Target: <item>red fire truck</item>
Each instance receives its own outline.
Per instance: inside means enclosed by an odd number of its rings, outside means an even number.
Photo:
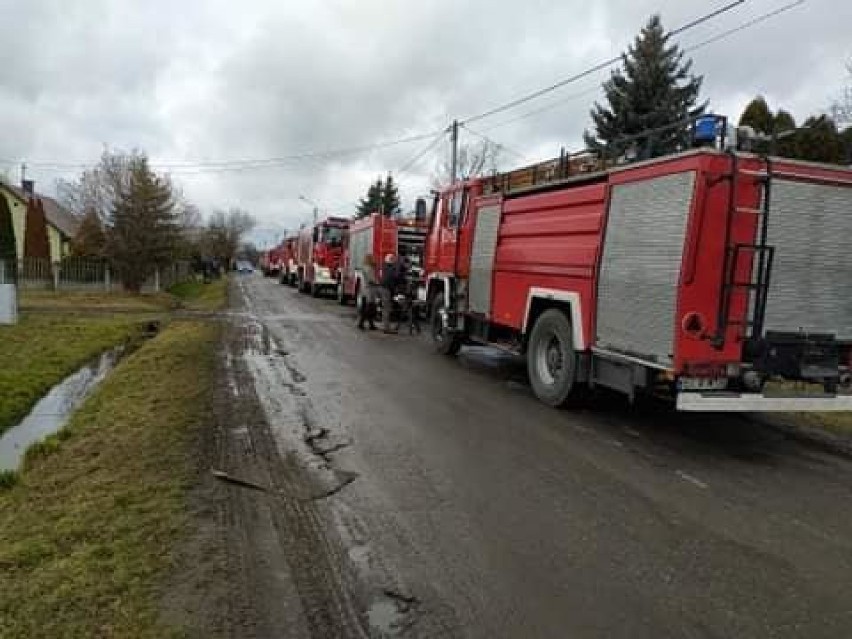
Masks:
[[[282,243],[281,248],[279,279],[280,283],[292,286],[295,286],[297,281],[297,256],[298,236],[292,236],[285,239]]]
[[[282,245],[278,245],[262,253],[259,261],[261,270],[264,276],[269,277],[273,277],[279,274],[281,266],[281,261]]]
[[[380,269],[385,257],[390,254],[406,260],[410,273],[416,275],[422,273],[423,261],[423,253],[427,229],[423,218],[398,219],[389,218],[376,213],[351,223],[347,238],[337,291],[338,302],[345,304],[354,299],[359,305],[362,301],[361,295],[366,289],[363,267],[366,256],[371,254],[377,269]]]
[[[525,356],[532,390],[546,404],[561,405],[587,387],[609,387],[629,395],[665,392],[681,411],[852,410],[852,395],[849,391],[852,343],[852,170],[710,147],[613,167],[587,157],[560,159],[505,174],[458,183],[435,196],[426,253],[427,286],[433,340],[439,353],[454,354],[465,343],[489,343]]]
[[[300,291],[318,297],[323,290],[337,290],[344,238],[350,222],[347,218],[330,217],[304,229],[299,233],[297,245],[297,285]]]

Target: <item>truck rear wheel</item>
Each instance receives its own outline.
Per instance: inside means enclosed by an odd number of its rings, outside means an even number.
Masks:
[[[576,365],[576,355],[574,349],[571,324],[565,313],[557,309],[548,309],[538,318],[531,333],[527,350],[527,367],[531,386],[536,396],[545,404],[555,407],[562,406],[571,398],[575,391]]]
[[[458,336],[446,329],[442,316],[442,311],[444,307],[444,293],[438,293],[433,300],[431,311],[431,332],[433,341],[436,351],[444,355],[453,356],[457,354],[461,347],[461,341]]]

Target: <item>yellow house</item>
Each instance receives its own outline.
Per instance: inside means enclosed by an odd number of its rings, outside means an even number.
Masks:
[[[49,247],[49,253],[51,262],[55,263],[70,255],[71,243],[79,227],[79,220],[69,211],[52,198],[38,193],[31,194],[23,189],[9,184],[0,183],[0,195],[6,198],[11,210],[16,243],[16,252],[19,259],[23,258],[27,212],[27,205],[29,198],[33,197],[41,201],[44,209]]]
[[[24,242],[27,211],[27,198],[23,196],[19,190],[0,181],[0,196],[5,198],[11,213],[15,242],[16,254],[19,258],[23,255],[24,249]]]
[[[37,197],[42,201],[45,212],[50,250],[51,262],[57,262],[70,255],[72,241],[79,229],[80,220],[54,199],[46,196],[38,195]]]

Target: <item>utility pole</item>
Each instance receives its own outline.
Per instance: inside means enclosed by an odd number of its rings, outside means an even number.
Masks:
[[[25,162],[22,162],[20,167],[20,171],[21,175],[20,184],[23,185],[26,179],[26,176],[27,166]]]
[[[315,207],[313,209],[313,223],[316,224],[318,220],[318,209],[319,208]]]
[[[457,180],[458,145],[458,121],[454,120],[451,126],[451,138],[452,152],[451,161],[451,182],[454,184]]]

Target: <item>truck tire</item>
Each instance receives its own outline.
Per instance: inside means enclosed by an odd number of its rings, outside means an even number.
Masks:
[[[342,280],[340,280],[337,285],[337,299],[338,303],[342,306],[348,305],[348,297],[345,292],[345,288]]]
[[[320,296],[321,291],[321,287],[315,283],[311,283],[308,287],[309,292],[312,297],[317,298]]]
[[[549,406],[558,407],[564,405],[576,391],[576,355],[574,349],[571,324],[565,313],[558,309],[548,309],[538,318],[531,333],[527,349],[527,368],[532,390],[541,401]]]
[[[457,354],[461,347],[461,341],[457,334],[449,333],[444,329],[440,311],[444,305],[444,293],[438,293],[435,297],[432,304],[430,321],[432,338],[435,349],[438,353],[449,356],[453,356]]]
[[[309,284],[304,281],[304,276],[300,274],[297,285],[299,292],[305,294],[309,292]]]

